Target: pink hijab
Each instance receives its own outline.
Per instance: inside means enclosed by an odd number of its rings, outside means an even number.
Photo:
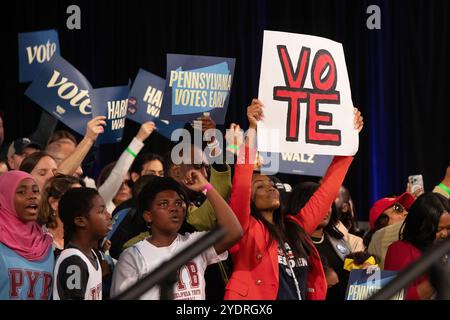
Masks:
[[[40,226],[35,221],[24,222],[19,219],[16,212],[14,202],[16,190],[20,182],[26,178],[30,178],[34,180],[30,174],[20,171],[15,170],[7,172],[0,176],[0,242],[17,253],[19,255],[30,261],[39,261],[46,257],[47,251],[51,248],[52,240],[50,236],[44,234]]]

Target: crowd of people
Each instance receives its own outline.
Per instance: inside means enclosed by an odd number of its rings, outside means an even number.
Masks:
[[[106,124],[105,117],[95,117],[87,123],[85,136],[80,142],[67,130],[55,130],[56,120],[44,112],[38,129],[30,138],[19,138],[4,146],[0,166],[0,300],[70,299],[85,300],[113,299],[181,251],[193,245],[217,225],[225,229],[225,237],[178,269],[170,296],[174,299],[217,300],[344,300],[351,270],[377,266],[382,270],[403,270],[437,242],[447,239],[450,232],[450,165],[432,192],[422,190],[387,196],[375,202],[370,209],[368,231],[359,227],[350,191],[342,184],[353,160],[353,156],[335,156],[320,183],[304,182],[289,188],[275,177],[261,174],[256,148],[257,122],[264,118],[264,104],[254,98],[246,110],[250,125],[245,136],[237,124],[232,124],[231,132],[236,133],[223,144],[211,139],[205,147],[194,145],[182,149],[181,162],[174,159],[173,154],[141,153],[146,140],[156,130],[154,122],[144,123],[118,159],[104,167],[97,179],[84,175],[82,164]],[[434,299],[436,290],[425,274],[407,288],[406,299]],[[141,299],[161,299],[161,286],[154,286]],[[204,116],[199,119],[203,131],[216,126],[210,117]],[[355,130],[362,131],[363,118],[355,107],[354,118]],[[4,117],[0,113],[0,148],[4,141]],[[234,163],[223,162],[232,156]]]

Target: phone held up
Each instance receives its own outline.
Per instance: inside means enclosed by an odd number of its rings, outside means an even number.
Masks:
[[[420,188],[422,188],[423,191],[424,189],[423,179],[422,175],[412,175],[408,177],[408,181],[410,185],[411,189],[411,193],[413,193]]]

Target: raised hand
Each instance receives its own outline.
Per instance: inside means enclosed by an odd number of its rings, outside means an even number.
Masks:
[[[97,116],[89,121],[87,124],[86,132],[85,137],[93,142],[97,139],[98,135],[104,132],[104,126],[106,126],[106,116]]]
[[[188,188],[194,191],[198,192],[202,191],[209,182],[208,181],[201,173],[196,170],[189,170],[183,180],[183,184]]]
[[[231,152],[236,153],[237,153],[238,149],[242,144],[244,141],[244,133],[243,131],[238,124],[232,123],[229,128],[226,132],[225,138],[228,146],[227,147]]]
[[[208,115],[207,116],[206,114],[202,116],[197,118],[192,125],[194,129],[201,130],[204,134],[207,130],[212,129],[216,129],[216,124],[214,120]],[[208,143],[212,143],[214,140],[214,136],[210,137],[208,137]]]
[[[204,115],[202,116],[197,118],[196,121],[201,121],[201,128],[202,132],[204,132],[209,129],[214,129],[216,128],[216,124],[214,120],[208,115]]]
[[[250,106],[248,106],[247,111],[247,116],[250,124],[250,128],[256,129],[257,127],[257,121],[261,121],[264,117],[263,110],[263,104],[257,99],[253,99]]]
[[[363,119],[363,118],[360,111],[355,106],[354,111],[354,128],[358,130],[358,134],[362,129],[364,124]]]
[[[151,121],[149,121],[142,124],[136,136],[136,138],[142,142],[144,142],[153,132],[156,128],[155,123]]]
[[[417,199],[420,195],[424,193],[424,189],[420,187],[421,188],[416,188],[416,189],[413,193],[412,191],[412,187],[410,183],[408,181],[406,190],[409,194],[410,192],[414,197],[415,198]]]

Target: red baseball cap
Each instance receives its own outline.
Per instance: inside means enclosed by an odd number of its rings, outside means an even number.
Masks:
[[[410,206],[414,203],[415,199],[412,194],[406,192],[396,198],[384,198],[380,199],[373,204],[370,210],[369,217],[370,229],[373,230],[375,222],[382,213],[386,210],[391,207],[396,203],[400,203],[406,210],[409,210]]]

